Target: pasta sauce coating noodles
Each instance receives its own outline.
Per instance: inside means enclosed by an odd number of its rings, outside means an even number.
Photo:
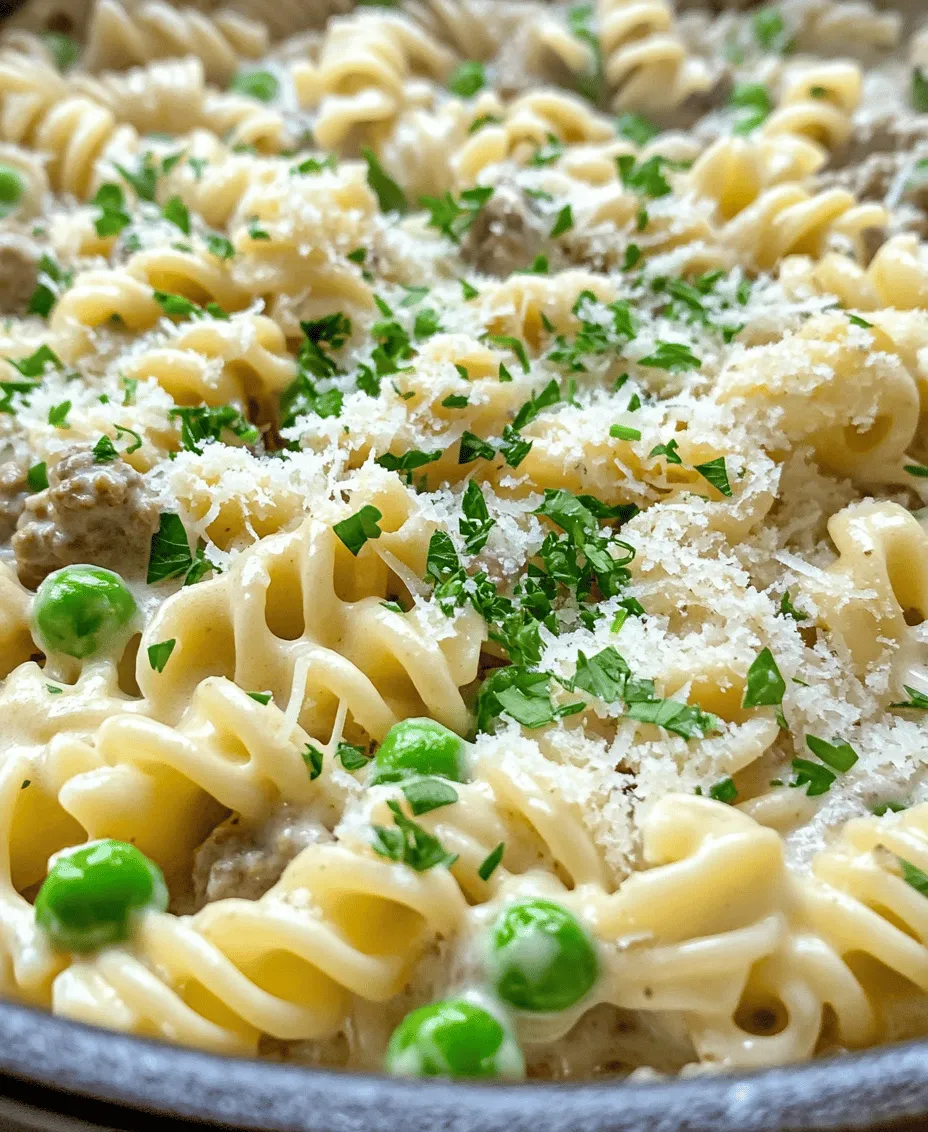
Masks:
[[[928,28],[916,13],[798,0],[767,6],[604,0],[572,6],[523,0],[405,0],[395,5],[283,5],[268,25],[250,0],[228,9],[101,0],[69,7],[31,0],[0,31],[0,994],[76,1020],[220,1052],[400,1074],[485,1078],[635,1076],[779,1065],[928,1033],[928,261]]]

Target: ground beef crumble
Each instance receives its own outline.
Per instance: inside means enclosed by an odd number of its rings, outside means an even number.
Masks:
[[[77,448],[48,470],[49,487],[27,498],[11,541],[21,582],[33,589],[50,573],[68,564],[88,563],[112,569],[128,577],[145,570],[152,536],[158,526],[159,510],[141,475],[121,459],[109,464],[97,464],[91,451]]]

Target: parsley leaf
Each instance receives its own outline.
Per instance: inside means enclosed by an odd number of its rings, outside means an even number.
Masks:
[[[368,540],[378,539],[382,532],[378,524],[383,517],[381,512],[375,507],[371,505],[365,505],[357,513],[333,525],[333,531],[350,552],[355,557]]]
[[[400,787],[415,817],[454,803],[458,801],[458,793],[450,783],[437,777],[421,777],[408,779]]]
[[[826,767],[822,765],[803,758],[794,758],[791,765],[796,774],[795,779],[789,785],[794,788],[807,786],[807,796],[818,796],[827,792],[836,779],[836,775]]]
[[[638,164],[633,155],[621,155],[616,159],[620,177],[624,186],[642,196],[653,198],[658,198],[671,194],[672,188],[664,174],[664,169],[674,166],[672,162],[660,155],[655,155]]]
[[[448,190],[440,197],[424,196],[418,201],[429,213],[428,226],[436,228],[456,244],[470,227],[481,210],[493,195],[494,189],[490,187],[477,187],[462,191],[457,201]]]
[[[638,360],[638,365],[665,369],[671,372],[675,372],[700,368],[702,364],[701,359],[694,355],[689,345],[681,343],[665,341],[658,341],[654,352]]]
[[[176,645],[176,639],[170,639],[152,645],[147,648],[147,653],[151,668],[158,673],[162,673]]]
[[[765,7],[754,14],[751,21],[751,26],[755,39],[762,50],[773,53],[786,53],[791,46],[789,33],[783,16],[773,7]]]
[[[469,480],[462,501],[463,516],[459,521],[459,533],[465,538],[464,551],[468,554],[477,554],[486,544],[491,530],[495,524],[495,520],[491,518],[481,488],[475,480]]]
[[[717,801],[732,805],[737,799],[739,793],[731,777],[727,777],[712,785],[709,789],[709,797]]]
[[[375,825],[373,831],[372,847],[379,855],[391,860],[404,863],[419,873],[440,866],[450,868],[457,859],[457,855],[447,853],[438,840],[415,822],[405,816],[396,801],[389,801],[387,805],[394,817],[394,827],[388,828]]]
[[[94,220],[95,229],[98,235],[102,237],[117,235],[132,222],[132,217],[124,210],[124,197],[122,189],[114,183],[106,183],[101,185],[91,202],[101,210],[99,215]]]
[[[806,735],[806,743],[810,750],[832,769],[842,773],[851,769],[858,760],[858,755],[848,742],[833,744],[814,736]]]
[[[213,255],[222,260],[231,259],[235,253],[234,248],[230,240],[220,235],[211,233],[206,235],[205,240],[207,250]]]
[[[319,777],[322,771],[324,757],[323,752],[313,745],[308,742],[301,752],[301,757],[309,772],[309,779],[312,781]]]
[[[505,842],[500,842],[483,861],[478,869],[478,875],[483,882],[487,882],[492,874],[501,863],[505,850]]]
[[[928,710],[928,696],[909,686],[903,684],[904,690],[909,697],[908,701],[889,704],[891,708],[907,709]]]
[[[158,172],[153,163],[153,158],[151,152],[147,152],[142,155],[137,172],[131,172],[118,163],[114,163],[115,168],[123,178],[135,191],[139,199],[155,203]]]
[[[619,115],[616,124],[617,134],[631,141],[639,146],[644,146],[660,133],[660,128],[654,123],[642,115],[634,112],[626,112]]]
[[[405,194],[398,184],[385,172],[379,162],[375,153],[369,148],[362,148],[362,155],[367,164],[367,180],[370,187],[377,197],[382,212],[397,212],[404,215],[408,210],[408,204]]]
[[[663,700],[637,700],[627,705],[626,716],[636,720],[657,725],[686,739],[701,738],[710,732],[719,729],[719,721],[712,715],[703,711],[697,706],[670,699]]]
[[[571,230],[574,226],[574,222],[571,204],[565,204],[558,213],[550,233],[550,238],[555,238]]]
[[[375,462],[388,470],[395,471],[406,476],[407,482],[411,482],[411,473],[417,469],[440,459],[443,454],[441,450],[431,453],[427,453],[416,449],[408,451],[400,456],[388,452],[376,458]]]
[[[93,447],[92,452],[95,463],[109,463],[118,459],[119,453],[108,436],[102,435]]]
[[[726,465],[724,457],[719,457],[713,460],[694,466],[696,471],[724,496],[731,497],[732,491],[728,477]]]
[[[202,454],[201,442],[209,440],[221,441],[223,432],[228,431],[248,444],[257,441],[260,432],[243,416],[241,411],[233,405],[211,406],[202,405],[198,407],[173,408],[169,412],[170,417],[179,419],[181,423],[181,443],[184,450]]]
[[[30,467],[27,472],[27,484],[32,492],[37,492],[48,488],[49,484],[47,472],[47,465],[44,460]]]
[[[230,91],[248,96],[265,103],[269,103],[278,97],[280,86],[280,82],[274,74],[266,70],[241,70],[233,78],[229,86]]]
[[[337,156],[333,153],[329,153],[322,159],[310,156],[289,170],[291,175],[316,175],[328,170],[334,171],[337,167]]]
[[[912,69],[910,84],[910,97],[913,108],[920,113],[928,113],[928,74],[918,66]]]
[[[682,459],[679,455],[678,450],[678,443],[675,439],[671,439],[667,444],[659,444],[654,446],[648,454],[648,458],[653,458],[660,455],[664,456],[668,464],[682,465]]]
[[[928,897],[928,875],[907,860],[901,857],[897,857],[901,868],[904,881],[923,896]]]
[[[588,659],[582,651],[578,651],[577,667],[573,682],[574,688],[578,687],[607,703],[615,702],[623,696],[626,684],[631,674],[628,664],[613,646],[608,646],[599,653]]]
[[[781,704],[786,690],[786,686],[770,649],[765,647],[757,656],[748,670],[742,707],[747,708],[762,706],[777,706]]]
[[[448,83],[448,88],[452,93],[465,98],[473,96],[486,85],[486,76],[484,64],[478,61],[472,60],[461,63],[450,76]]]
[[[485,440],[466,430],[461,436],[458,463],[460,466],[480,458],[492,460],[496,454],[495,449]]]
[[[185,528],[179,516],[175,513],[165,512],[159,516],[159,528],[152,538],[148,568],[146,581],[150,584],[172,578],[185,577],[194,566],[194,562]]]
[[[72,406],[72,402],[67,400],[52,407],[48,413],[48,423],[56,428],[66,429],[70,428],[67,418]]]
[[[362,768],[368,764],[370,757],[363,747],[353,745],[341,740],[337,745],[336,754],[346,771],[353,772]]]
[[[619,424],[613,424],[610,428],[609,433],[610,437],[623,440],[641,440],[641,431],[632,427]]]
[[[189,212],[181,197],[174,195],[167,201],[162,210],[162,214],[166,220],[172,223],[184,233],[190,235],[190,221]]]

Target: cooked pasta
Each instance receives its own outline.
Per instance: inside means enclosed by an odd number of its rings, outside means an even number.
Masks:
[[[154,0],[95,0],[64,17],[48,0],[31,0],[0,36],[0,913],[0,993],[85,1022],[216,1051],[403,1074],[560,1078],[758,1068],[928,1033],[928,350],[928,58],[919,21],[861,3],[788,0],[779,8],[714,11],[658,0],[541,5],[532,0],[407,0],[399,5],[323,4],[325,21],[283,5],[264,25],[256,4],[174,6]]]

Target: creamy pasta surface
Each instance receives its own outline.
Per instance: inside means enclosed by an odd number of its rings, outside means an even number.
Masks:
[[[0,33],[0,993],[71,1018],[219,1052],[407,1074],[560,1078],[761,1068],[928,1033],[928,430],[928,24],[918,12],[825,0],[746,6],[661,0],[411,0],[188,9],[153,0],[29,1]]]

